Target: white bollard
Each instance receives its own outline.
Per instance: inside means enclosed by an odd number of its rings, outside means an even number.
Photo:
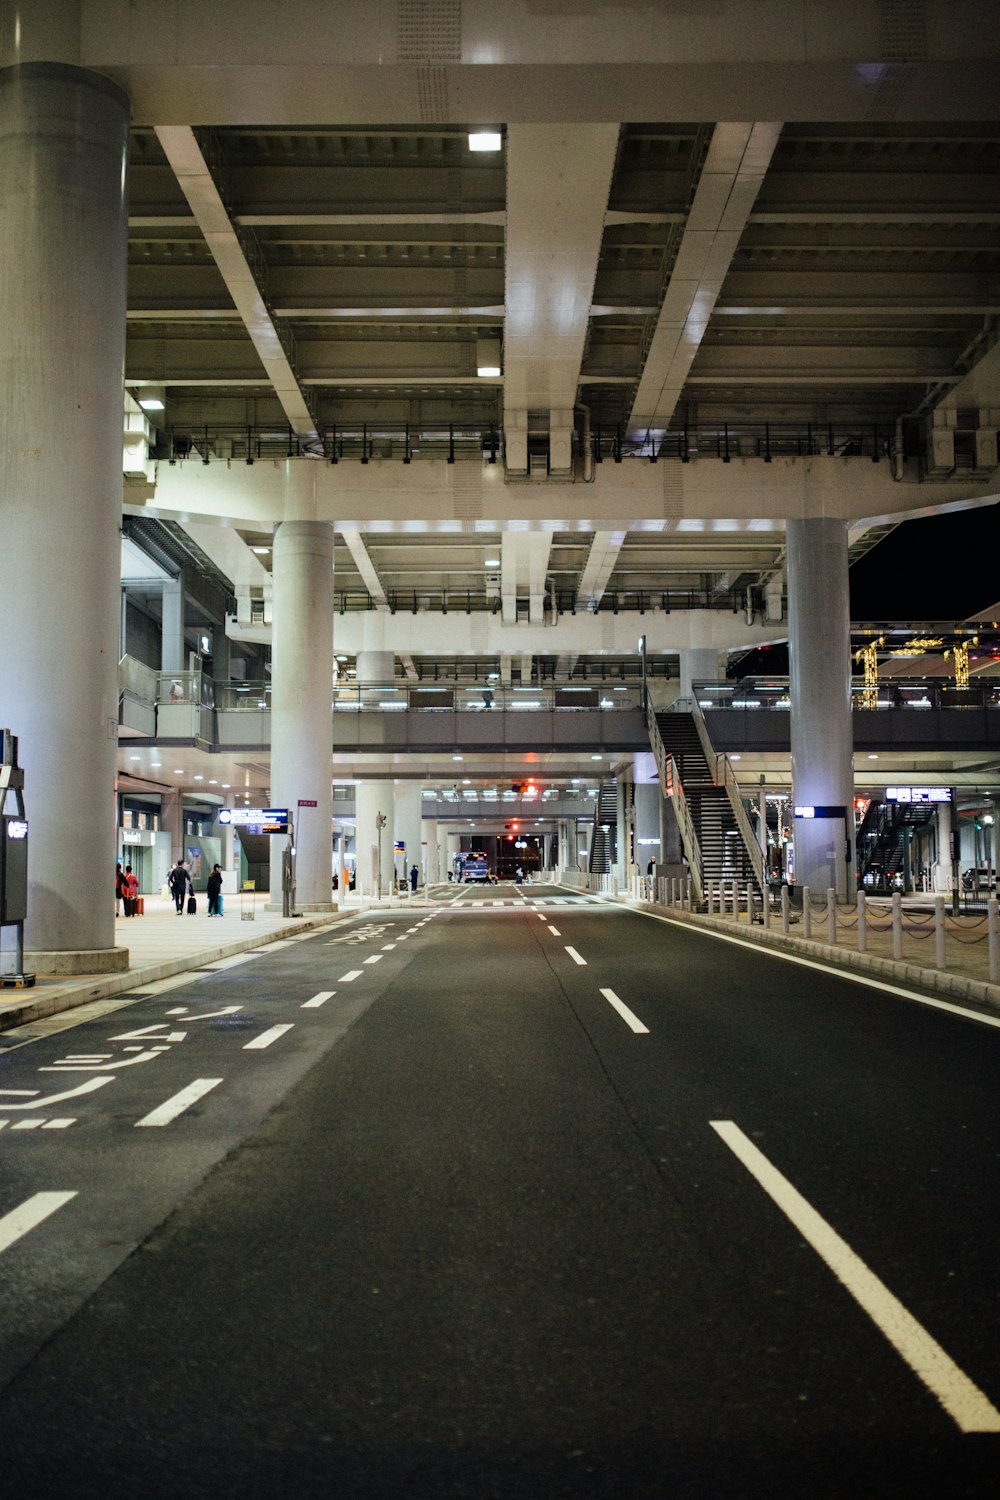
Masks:
[[[934,911],[935,937],[935,961],[937,969],[942,970],[946,968],[946,946],[945,909],[943,896],[935,896]]]
[[[834,888],[827,888],[827,938],[830,946],[835,946],[837,941],[836,920],[836,892]]]
[[[803,936],[807,939],[811,939],[811,917],[810,890],[808,886],[804,886],[802,890],[803,928]]]
[[[900,891],[894,891],[892,897],[892,956],[895,961],[900,961],[902,957],[902,900]]]
[[[858,952],[866,952],[866,897],[863,889],[859,889],[857,897],[857,908],[858,920],[857,925],[858,941]]]

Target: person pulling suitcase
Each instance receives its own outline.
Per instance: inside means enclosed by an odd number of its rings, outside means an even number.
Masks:
[[[190,876],[183,862],[179,860],[171,870],[168,879],[168,884],[175,903],[176,914],[181,915],[184,910],[185,895],[192,890]],[[189,902],[188,909],[189,913],[193,910]],[[191,898],[193,902],[193,893]]]

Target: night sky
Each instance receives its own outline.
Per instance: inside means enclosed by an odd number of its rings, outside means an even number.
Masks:
[[[960,621],[1000,601],[1000,508],[992,506],[903,523],[852,567],[850,575],[852,621]]]

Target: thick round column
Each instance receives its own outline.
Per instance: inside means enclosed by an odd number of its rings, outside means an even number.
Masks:
[[[358,781],[355,786],[355,808],[356,824],[355,843],[356,865],[356,886],[358,894],[367,897],[388,893],[392,876],[393,816],[393,787],[390,781]],[[376,891],[376,866],[380,869],[380,889]],[[378,824],[379,815],[385,818],[384,826],[379,831]]]
[[[720,680],[720,652],[715,648],[699,648],[683,649],[679,655],[680,681],[679,698],[684,701],[693,700],[693,684],[697,682],[716,682]]]
[[[19,737],[30,831],[27,944],[30,967],[41,972],[98,972],[127,967],[127,950],[116,949],[110,880],[115,858],[114,784],[117,753],[117,683],[127,222],[126,175],[129,102],[119,86],[93,73],[59,63],[30,62],[0,70],[0,501],[5,525],[0,560],[0,718]]]
[[[421,785],[418,781],[396,782],[394,791],[395,838],[405,843],[405,854],[398,860],[402,876],[409,882],[410,870],[415,863],[420,873],[419,883],[423,884],[421,838]]]
[[[333,654],[333,525],[325,522],[290,520],[279,524],[274,531],[271,747],[271,800],[274,807],[288,807],[295,820],[296,876],[296,911],[332,910],[332,747],[331,702]],[[274,837],[271,852],[271,906],[280,902],[282,839]],[[300,801],[317,804],[302,807]]]
[[[847,523],[837,518],[807,518],[787,522],[792,774],[794,806],[844,808],[845,817],[795,818],[794,830],[795,884],[819,891],[833,886],[840,895],[853,894],[853,749]],[[845,859],[845,838],[850,840],[851,860]]]

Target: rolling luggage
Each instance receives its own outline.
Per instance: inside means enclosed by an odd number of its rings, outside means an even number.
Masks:
[[[197,903],[196,898],[193,894],[188,897],[187,904],[187,914],[195,914],[197,910]]]
[[[144,915],[144,897],[137,897],[134,904],[135,914],[140,916]]]

